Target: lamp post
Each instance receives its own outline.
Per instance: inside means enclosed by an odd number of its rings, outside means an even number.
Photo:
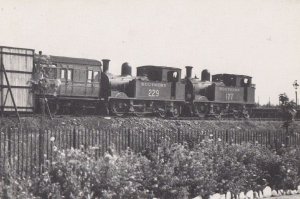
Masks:
[[[296,103],[296,110],[297,108],[298,101],[297,96],[297,91],[299,84],[298,85],[297,80],[295,80],[293,84],[293,86],[295,89]]]

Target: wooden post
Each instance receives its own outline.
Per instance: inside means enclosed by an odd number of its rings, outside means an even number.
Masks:
[[[16,114],[18,118],[19,123],[20,121],[20,119],[16,104],[14,98],[10,85],[7,75],[5,68],[3,64],[4,63],[1,63],[1,67],[5,77],[7,84],[8,89],[10,93],[11,98],[13,103]],[[6,104],[1,105],[3,106]]]
[[[290,142],[290,136],[286,136],[285,143],[285,147],[288,147]]]
[[[53,119],[49,106],[47,98],[46,98],[44,94],[45,107],[46,105],[47,111],[51,120],[53,120]]]
[[[269,130],[267,136],[268,134],[268,144],[270,147],[271,143],[271,132]]]
[[[129,128],[128,130],[128,138],[127,136],[128,142],[128,146],[130,149],[131,143],[130,144],[131,139],[130,141],[131,133]]]
[[[40,99],[41,105],[42,115],[40,119],[40,123],[39,136],[38,144],[39,148],[38,147],[39,163],[39,173],[40,175],[43,171],[43,167],[44,159],[44,130],[45,132],[44,126],[45,110],[45,103],[44,99]]]
[[[12,144],[11,135],[11,128],[8,128],[7,134],[8,138],[8,150],[7,155],[8,153],[8,160],[10,166],[11,164],[11,142]]]
[[[4,115],[4,110],[3,99],[4,101],[3,94],[3,72],[2,68],[3,62],[3,58],[2,49],[0,49],[1,50],[0,57],[1,62],[0,63],[0,83],[1,97],[0,95],[1,99],[0,98],[1,105],[0,103],[1,109],[1,116],[3,119]],[[0,124],[2,125],[2,119]]]
[[[44,129],[40,129],[39,132],[39,169],[40,175],[43,171],[43,167],[42,169],[43,166],[44,160]]]
[[[76,130],[74,126],[73,131],[73,147],[75,150],[76,146]]]
[[[225,138],[226,143],[231,145],[231,143],[229,143],[229,134],[228,129],[226,129]]]
[[[180,139],[181,131],[180,133],[180,128],[178,128],[177,133],[178,131],[177,136],[177,141],[178,143],[182,143]]]

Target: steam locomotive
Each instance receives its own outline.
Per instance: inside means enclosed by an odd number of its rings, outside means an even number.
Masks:
[[[146,114],[154,114],[160,117],[178,117],[179,115],[203,117],[221,117],[248,118],[254,103],[255,85],[252,84],[252,77],[244,75],[224,74],[212,75],[212,80],[208,70],[203,70],[201,74],[201,79],[192,76],[192,66],[186,66],[186,74],[185,78],[181,78],[181,69],[174,67],[147,65],[137,67],[136,77],[132,77],[132,68],[128,63],[124,63],[121,68],[121,75],[114,75],[109,72],[109,64],[110,60],[104,58],[101,62],[96,60],[44,55],[40,54],[34,56],[34,66],[33,79],[37,79],[33,87],[41,87],[44,89],[35,89],[35,107],[36,111],[40,111],[43,104],[41,99],[45,99],[47,103],[47,109],[53,114],[59,113],[64,114],[101,113],[122,116],[125,114],[132,114],[138,116],[142,116]]]

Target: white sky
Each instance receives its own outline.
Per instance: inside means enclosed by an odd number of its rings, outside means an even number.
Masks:
[[[280,93],[286,92],[291,99],[296,98],[292,84],[296,78],[300,83],[300,0],[227,0],[221,1],[209,0],[91,0],[0,0],[0,45],[31,48],[37,51],[42,50],[44,54],[98,59],[109,58],[111,62],[110,72],[119,75],[122,62],[129,62],[135,72],[135,67],[148,64],[169,66],[183,68],[183,77],[185,73],[184,66],[189,65],[194,66],[193,75],[200,76],[201,70],[207,68],[212,74],[221,73],[246,74],[254,77],[253,81],[256,85],[256,102],[259,96],[259,103],[267,103],[270,97],[272,103],[278,103],[278,97]]]

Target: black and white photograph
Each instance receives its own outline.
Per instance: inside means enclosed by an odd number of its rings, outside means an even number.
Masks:
[[[278,199],[300,199],[300,93],[300,4],[299,0],[91,0],[0,0],[0,199],[257,199],[261,198]]]

